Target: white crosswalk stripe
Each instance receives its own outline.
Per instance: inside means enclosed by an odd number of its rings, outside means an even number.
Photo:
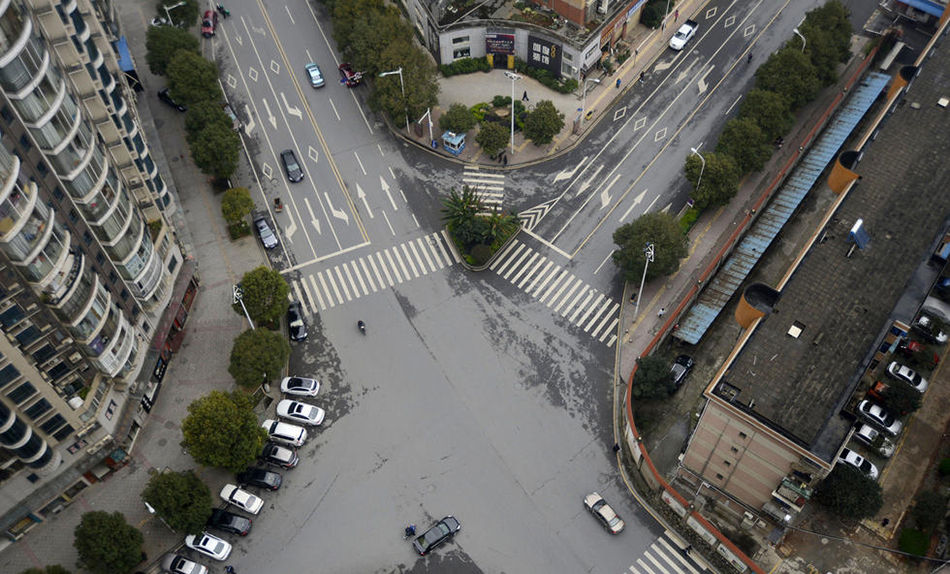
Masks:
[[[705,567],[699,565],[680,549],[684,545],[671,542],[671,534],[668,530],[661,536],[647,549],[629,565],[626,571],[635,574],[700,574],[705,571]]]
[[[488,267],[496,274],[539,301],[600,342],[611,348],[616,341],[616,335],[612,333],[619,323],[620,304],[613,300],[606,293],[601,293],[535,250],[516,239]]]
[[[410,280],[450,267],[460,261],[445,242],[449,239],[442,233],[436,232],[425,236],[408,240],[402,244],[380,250],[321,271],[290,281],[292,295],[301,303],[305,314],[313,314],[378,292]]]
[[[462,183],[472,189],[480,201],[483,208],[482,214],[489,214],[494,210],[501,210],[504,200],[504,185],[505,175],[482,170],[476,166],[466,166],[463,172]]]

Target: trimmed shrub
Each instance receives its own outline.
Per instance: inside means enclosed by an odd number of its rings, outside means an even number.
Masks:
[[[531,66],[528,63],[516,58],[515,63],[515,69],[520,73],[531,77],[551,89],[564,94],[573,92],[578,88],[578,84],[577,80],[572,78],[566,79],[559,79],[554,77],[551,72],[545,69]]]
[[[456,75],[473,73],[480,71],[486,72],[491,70],[491,66],[488,62],[487,58],[484,57],[480,58],[463,58],[456,60],[450,64],[440,65],[440,72],[446,77],[450,77]]]
[[[497,95],[492,99],[492,107],[498,108],[510,106],[511,102],[511,97],[507,96]]]
[[[939,462],[938,471],[939,475],[943,477],[950,476],[950,458],[944,458]]]
[[[906,528],[901,531],[899,539],[899,549],[904,552],[919,556],[925,556],[929,547],[929,535],[919,530]]]
[[[687,210],[680,219],[680,224],[685,234],[688,233],[698,218],[702,211],[697,207],[693,206]]]

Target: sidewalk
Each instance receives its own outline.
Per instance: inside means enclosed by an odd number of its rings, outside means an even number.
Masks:
[[[59,564],[73,571],[77,556],[72,544],[73,532],[83,513],[94,510],[121,511],[129,523],[142,529],[145,540],[143,549],[151,563],[159,559],[163,553],[181,544],[183,537],[170,531],[146,511],[140,495],[149,478],[149,470],[167,467],[177,471],[197,467],[190,456],[177,446],[182,440],[179,425],[190,402],[212,390],[228,390],[235,384],[227,372],[229,349],[234,338],[246,328],[244,319],[231,310],[231,285],[247,271],[267,262],[252,235],[235,242],[230,241],[220,211],[219,198],[211,189],[206,178],[185,154],[165,154],[163,150],[187,150],[183,129],[183,115],[159,103],[154,93],[164,86],[164,79],[151,75],[145,62],[145,37],[147,21],[154,14],[154,7],[131,0],[118,0],[117,9],[145,90],[138,94],[138,111],[153,156],[162,168],[162,174],[173,193],[182,192],[174,199],[180,208],[172,219],[186,250],[198,260],[201,283],[199,294],[188,321],[183,345],[170,362],[158,399],[146,425],[137,437],[129,464],[109,477],[105,483],[90,486],[69,506],[25,537],[0,553],[0,571],[14,573],[33,567]],[[214,469],[196,469],[214,493],[224,482],[227,474]],[[250,182],[246,165],[235,179]]]
[[[525,140],[521,132],[516,132],[514,140],[515,153],[507,154],[510,168],[547,159],[580,143],[604,114],[610,111],[614,102],[638,85],[641,72],[648,72],[657,58],[663,54],[677,26],[702,4],[697,0],[686,0],[676,5],[680,14],[678,23],[674,23],[671,15],[666,30],[652,30],[640,24],[633,25],[622,40],[638,53],[631,56],[609,76],[594,68],[588,75],[586,101],[583,95],[585,81],[580,81],[578,89],[574,93],[564,94],[551,90],[532,78],[524,76],[514,82],[514,99],[520,100],[526,92],[529,99],[524,103],[529,109],[542,100],[550,100],[564,117],[564,127],[549,145],[539,146]],[[501,69],[494,69],[487,73],[478,72],[439,79],[439,105],[432,110],[433,136],[441,142],[442,131],[438,127],[438,117],[456,102],[471,107],[482,102],[490,102],[494,96],[512,97],[512,83]],[[455,160],[502,168],[499,163],[490,159],[475,141],[477,129],[468,131],[465,150]],[[428,147],[429,134],[426,128],[421,138],[414,137],[409,140],[441,156],[455,158],[441,149],[437,152]],[[591,116],[583,121],[583,129],[574,134],[574,121],[579,115],[583,106]]]

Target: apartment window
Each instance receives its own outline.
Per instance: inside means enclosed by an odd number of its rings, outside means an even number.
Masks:
[[[178,261],[176,258],[172,257],[167,267],[169,272],[173,273],[176,267],[177,267]]]
[[[465,47],[453,49],[453,59],[469,58],[471,55],[470,46],[465,46]]]
[[[57,413],[52,417],[41,425],[40,427],[47,435],[51,435],[61,426],[66,423],[65,419],[61,414]]]
[[[732,452],[734,453],[738,453],[739,451],[739,450],[736,446],[732,446],[731,449]]]
[[[49,171],[45,163],[46,162],[42,160],[37,163],[36,168],[40,175],[45,176],[47,175]]]
[[[722,462],[726,465],[725,466],[729,467],[731,466],[731,462],[727,460],[725,460]]]
[[[744,439],[748,438],[746,433],[740,431],[739,434],[739,438]]]
[[[39,364],[45,363],[48,360],[55,355],[56,351],[51,345],[47,344],[42,347],[32,354],[35,361]]]
[[[120,296],[122,301],[126,301],[127,300],[129,296],[129,291],[128,293],[127,289],[123,289],[123,290]]]
[[[79,220],[79,216],[78,212],[74,209],[70,209],[69,213],[68,214],[70,222],[76,224]]]
[[[0,387],[5,386],[20,376],[20,372],[11,364],[10,364],[0,369]]]
[[[10,110],[7,106],[3,106],[0,110],[0,115],[5,121],[10,122],[14,119],[14,117]]]
[[[21,321],[24,316],[24,311],[18,305],[14,304],[8,309],[0,314],[0,323],[6,328],[12,327]]]
[[[52,408],[50,403],[44,398],[42,398],[23,412],[31,419],[35,420]]]
[[[40,478],[37,474],[33,473],[31,473],[26,477],[29,482],[34,483],[38,482]]]
[[[132,314],[133,318],[135,318],[139,315],[140,311],[138,307],[134,307],[132,310]]]
[[[83,239],[86,245],[88,245],[92,242],[93,238],[89,231],[87,231],[89,230],[85,231],[83,235]]]
[[[56,440],[61,441],[65,439],[74,432],[74,428],[68,424],[55,433],[53,436]]]
[[[109,273],[109,282],[113,284],[116,282],[118,278],[116,273],[114,271]]]
[[[26,152],[32,149],[32,144],[26,134],[21,136],[19,143]]]
[[[101,266],[105,264],[105,259],[104,255],[100,252],[96,254],[96,258],[95,259],[97,263]]]
[[[59,362],[55,366],[48,370],[48,373],[54,381],[59,379],[63,376],[68,373],[69,367],[63,362]]]
[[[26,381],[7,394],[8,398],[17,404],[21,404],[36,393],[36,389],[30,382]]]
[[[64,193],[58,186],[53,189],[53,196],[59,201],[61,201],[64,197]]]
[[[24,348],[39,339],[42,335],[41,331],[34,325],[31,325],[15,336],[20,343]]]
[[[469,36],[460,36],[452,39],[452,43],[455,44],[462,44],[467,43],[471,40]]]
[[[723,478],[724,478],[722,474],[717,473],[716,475],[716,479],[719,480],[723,480]]]

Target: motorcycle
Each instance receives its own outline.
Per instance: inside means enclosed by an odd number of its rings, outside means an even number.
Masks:
[[[231,15],[230,14],[229,10],[225,8],[222,4],[217,4],[216,7],[217,11],[225,18],[229,17]]]
[[[364,336],[366,333],[366,327],[365,323],[361,320],[359,320],[357,324],[358,328]]]

